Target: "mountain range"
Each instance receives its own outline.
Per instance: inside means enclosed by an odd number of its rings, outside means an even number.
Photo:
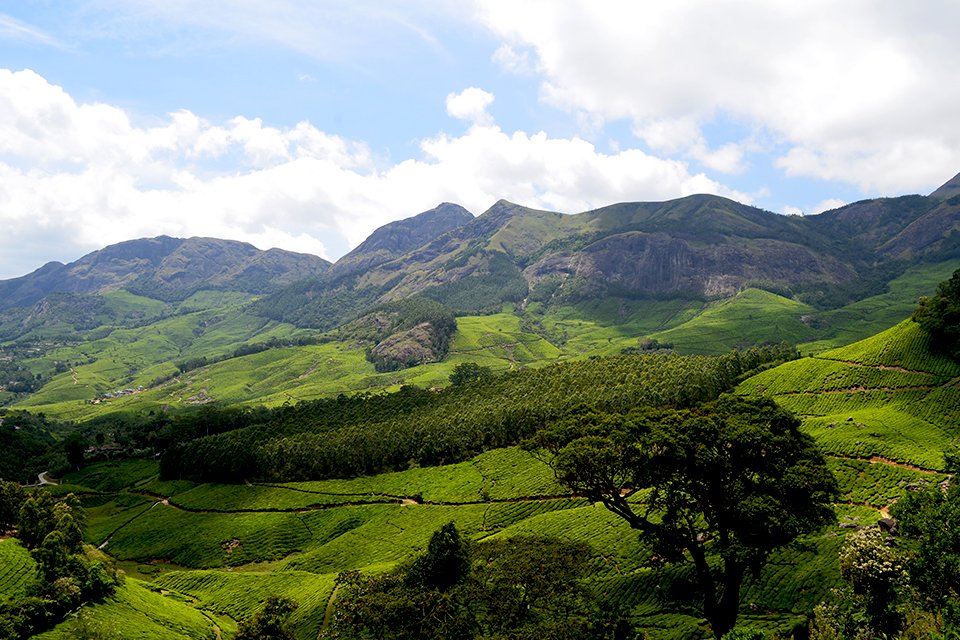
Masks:
[[[85,410],[62,403],[93,400],[117,388],[144,386],[151,390],[180,373],[210,366],[205,394],[187,393],[184,398],[282,401],[295,396],[393,386],[409,381],[431,385],[443,380],[457,361],[506,368],[635,348],[638,339],[673,343],[682,353],[720,353],[732,347],[786,340],[813,352],[858,340],[897,323],[960,264],[960,174],[930,194],[865,200],[814,216],[784,216],[713,195],[694,195],[664,202],[616,204],[573,215],[533,209],[502,200],[478,216],[451,202],[384,226],[334,264],[313,256],[218,239],[161,237],[128,241],[98,250],[70,264],[51,262],[28,275],[0,282],[0,374],[0,402],[23,404],[22,388],[38,394],[36,401],[44,410],[78,415]],[[295,354],[280,350],[254,364],[214,365],[279,346],[329,345]],[[261,384],[256,376],[303,366],[299,375]],[[393,375],[389,372],[436,362],[430,373]],[[163,406],[168,396],[157,391],[152,401]]]
[[[929,195],[865,200],[813,216],[783,216],[712,195],[698,195],[657,203],[621,203],[574,215],[532,209],[502,200],[477,217],[458,205],[447,203],[413,217],[385,225],[334,264],[315,256],[274,249],[263,251],[243,242],[205,238],[178,239],[165,236],[123,242],[94,252],[68,265],[52,262],[23,277],[0,282],[0,311],[35,305],[51,294],[96,294],[120,290],[168,302],[182,301],[198,290],[235,291],[266,296],[254,307],[259,314],[304,326],[330,330],[373,305],[418,295],[442,302],[460,312],[491,311],[504,302],[568,302],[609,296],[712,299],[729,297],[752,285],[828,308],[874,293],[912,263],[940,261],[960,255],[960,174]]]
[[[711,195],[696,195],[660,203],[623,203],[573,215],[531,209],[501,200],[475,219],[449,203],[410,219],[386,225],[319,277],[290,285],[263,299],[256,308],[264,315],[304,326],[330,330],[373,304],[421,294],[463,312],[491,311],[505,302],[567,303],[608,297],[717,299],[731,296],[749,287],[762,288],[829,309],[882,291],[892,278],[918,262],[936,262],[960,256],[960,200],[955,193],[960,179],[955,178],[929,196],[908,196],[860,201],[816,216],[784,216]]]

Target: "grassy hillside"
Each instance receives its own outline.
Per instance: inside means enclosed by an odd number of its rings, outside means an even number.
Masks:
[[[684,612],[682,604],[662,601],[658,585],[676,578],[670,570],[646,568],[651,554],[623,522],[598,505],[567,495],[556,485],[550,468],[540,459],[517,448],[494,450],[457,465],[412,470],[357,479],[244,486],[161,482],[146,474],[151,468],[138,462],[99,466],[65,479],[75,486],[115,487],[107,478],[125,478],[130,484],[118,492],[84,494],[91,523],[87,539],[119,559],[130,574],[152,580],[152,587],[174,599],[164,615],[147,613],[157,620],[184,620],[180,603],[237,619],[250,615],[269,594],[283,594],[301,603],[294,617],[299,639],[315,638],[321,627],[337,573],[344,570],[383,571],[423,550],[432,532],[451,520],[473,541],[531,535],[589,541],[591,582],[612,603],[629,608],[632,620],[653,638],[708,637],[698,619]],[[760,629],[788,631],[837,579],[835,555],[843,529],[835,528],[813,537],[808,547],[782,551],[749,596],[760,608],[752,615]],[[90,610],[91,618],[106,625],[121,601]],[[844,511],[845,519],[876,517],[854,506]]]
[[[89,623],[107,628],[124,615],[146,636],[212,638],[214,623],[227,638],[238,620],[253,614],[268,595],[280,594],[301,603],[294,616],[298,638],[313,640],[322,628],[339,571],[385,572],[423,550],[433,532],[452,520],[466,537],[476,542],[516,536],[550,536],[589,543],[590,583],[611,606],[624,608],[635,627],[652,638],[709,637],[700,619],[682,602],[683,578],[674,568],[650,566],[653,553],[617,516],[570,494],[557,484],[546,461],[517,447],[490,450],[458,464],[419,468],[349,479],[229,485],[160,480],[155,461],[102,462],[67,477],[57,492],[80,493],[88,514],[87,541],[114,556],[134,579],[113,601],[85,610]],[[840,485],[836,524],[776,553],[759,578],[746,585],[740,623],[769,632],[789,633],[840,579],[836,553],[853,524],[870,524],[906,491],[944,481],[941,452],[959,437],[960,365],[927,352],[926,337],[912,321],[906,321],[865,341],[772,368],[740,383],[736,393],[769,395],[802,416],[803,426],[822,445]],[[499,324],[478,322],[461,335],[453,351],[461,357],[488,348],[519,360],[542,343],[538,334],[525,331],[518,317],[506,313]],[[742,303],[769,300],[770,293],[749,292]],[[43,637],[70,637],[70,622]]]
[[[910,313],[919,295],[932,292],[960,261],[916,266],[892,282],[888,292],[827,313],[761,289],[747,289],[731,298],[708,303],[694,300],[632,300],[612,298],[573,305],[547,307],[532,301],[522,311],[507,305],[499,314],[457,317],[457,328],[443,361],[380,374],[366,358],[367,345],[349,333],[331,332],[322,344],[280,347],[233,358],[244,345],[289,344],[316,338],[316,333],[246,313],[243,306],[249,295],[225,292],[198,292],[175,309],[186,314],[162,318],[133,329],[97,329],[79,343],[55,346],[22,361],[26,367],[51,379],[38,391],[11,405],[65,419],[84,419],[109,412],[188,408],[212,402],[276,405],[357,391],[399,388],[403,383],[428,387],[445,386],[456,364],[472,362],[500,371],[598,355],[613,355],[647,337],[670,344],[681,353],[718,354],[740,346],[785,341],[799,344],[802,353],[818,353],[889,327]],[[139,308],[146,314],[158,312],[157,302],[123,293],[110,294],[111,304]],[[144,386],[144,391],[103,400],[103,394]],[[179,366],[195,362],[182,375]],[[100,396],[102,403],[89,404]]]
[[[800,350],[805,353],[815,353],[849,344],[867,338],[893,326],[912,313],[920,296],[934,294],[938,283],[948,279],[953,272],[960,267],[960,260],[955,259],[936,263],[918,265],[910,268],[889,283],[887,291],[830,311],[819,312],[813,315],[812,320],[820,337],[804,344]]]
[[[16,539],[1,539],[0,544],[0,604],[16,600],[26,595],[30,583],[34,577],[36,569],[36,564],[27,549]]]
[[[931,470],[943,469],[943,452],[953,447],[960,432],[960,389],[957,385],[960,365],[927,350],[927,337],[916,323],[907,320],[868,339],[812,357],[790,362],[748,379],[738,387],[738,393],[770,395],[783,406],[802,416],[805,429],[816,437],[826,451],[836,457],[862,460],[881,459]]]
[[[232,634],[236,628],[232,620],[224,616],[206,612],[194,605],[192,599],[167,589],[161,589],[134,579],[128,579],[115,595],[105,602],[85,607],[78,616],[71,617],[52,630],[35,636],[38,640],[72,640],[83,637],[116,638],[135,640],[154,640],[158,638],[173,640],[212,640]]]
[[[816,334],[815,330],[803,323],[802,318],[809,316],[814,310],[808,305],[759,289],[747,289],[734,297],[708,305],[695,317],[676,327],[652,334],[652,338],[672,344],[683,352],[710,354],[722,353],[734,347],[743,347],[766,342],[787,342],[793,344],[803,342]]]

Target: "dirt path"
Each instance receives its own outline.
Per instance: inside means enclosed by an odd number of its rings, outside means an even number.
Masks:
[[[193,607],[192,604],[190,606],[200,613],[202,615],[211,623],[213,632],[215,636],[215,640],[222,640],[222,633],[221,629],[217,623],[212,616],[202,609],[197,607]],[[191,599],[193,598],[191,595]]]
[[[934,374],[926,371],[912,370],[903,367],[878,364],[874,365],[862,363],[854,361],[840,360],[818,356],[813,356],[813,359],[817,359],[830,362],[838,362],[849,366],[891,371],[922,375],[932,377],[939,377]]]
[[[866,458],[836,454],[827,454],[827,457],[844,460],[868,462],[871,464],[882,464],[926,474],[939,474],[944,475],[944,471],[929,469],[905,463],[898,462],[891,459],[880,456],[874,456]]]
[[[340,586],[336,586],[331,592],[326,605],[324,616],[321,628],[321,631],[326,630],[329,626],[333,614],[337,592]]]
[[[129,520],[120,525],[106,536],[104,540],[97,548],[100,550],[106,548],[111,539],[122,529],[151,510],[158,505],[170,506],[167,499],[160,499],[148,508],[141,511],[132,516]]]
[[[877,505],[865,502],[849,501],[841,501],[833,503],[834,504],[839,505],[854,506],[875,510],[881,518],[886,518],[890,517],[890,509],[896,501],[893,502],[888,505]]]

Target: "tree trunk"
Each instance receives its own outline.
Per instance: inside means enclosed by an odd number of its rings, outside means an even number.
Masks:
[[[694,563],[698,583],[703,593],[703,605],[704,616],[708,622],[716,638],[720,638],[735,627],[738,615],[741,588],[745,571],[745,566],[733,560],[724,560],[723,572],[719,579],[719,584],[709,567],[703,547],[693,543],[687,548]]]

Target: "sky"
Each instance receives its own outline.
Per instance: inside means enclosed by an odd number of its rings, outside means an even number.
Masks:
[[[67,262],[114,242],[158,235],[228,238],[338,259],[381,225],[454,201],[478,215],[502,198],[529,207],[574,213],[623,201],[658,201],[711,192],[781,214],[813,214],[865,198],[930,192],[960,171],[960,3],[955,0],[669,0],[379,0],[0,0],[0,280],[24,275],[51,260]]]

